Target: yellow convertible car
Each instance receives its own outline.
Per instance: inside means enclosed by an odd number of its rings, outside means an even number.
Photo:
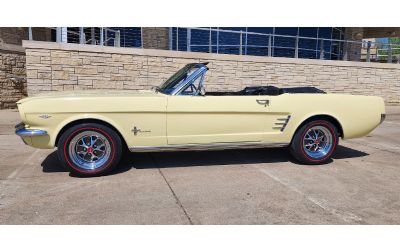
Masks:
[[[26,98],[17,102],[22,122],[16,126],[16,134],[20,136],[26,144],[38,148],[58,148],[58,154],[61,161],[69,171],[86,176],[101,175],[116,167],[125,147],[133,152],[230,149],[237,148],[289,147],[292,154],[299,162],[307,164],[321,164],[329,161],[338,143],[339,138],[348,139],[367,135],[385,119],[384,101],[380,97],[337,94],[328,94],[313,87],[279,88],[271,86],[257,87],[248,87],[238,92],[206,92],[203,84],[207,70],[207,63],[194,63],[187,65],[174,74],[159,87],[146,91],[107,91],[53,92]]]

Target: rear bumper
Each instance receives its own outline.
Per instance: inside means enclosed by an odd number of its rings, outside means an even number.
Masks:
[[[16,131],[15,132],[17,135],[22,137],[27,136],[38,136],[47,135],[47,131],[43,130],[31,129],[26,129],[24,123],[20,123],[15,126]]]

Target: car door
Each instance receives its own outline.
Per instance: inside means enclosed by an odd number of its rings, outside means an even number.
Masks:
[[[279,106],[279,96],[198,96],[176,95],[174,96],[169,96],[167,102],[167,140],[169,145],[201,144],[226,143],[251,143],[274,142],[279,141],[279,135],[281,131],[280,119],[286,119],[288,114],[284,112],[280,112],[275,108],[271,108],[275,101]]]

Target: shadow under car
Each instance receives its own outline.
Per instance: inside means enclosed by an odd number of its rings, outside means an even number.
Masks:
[[[239,165],[263,163],[290,162],[298,164],[291,156],[287,148],[261,148],[257,149],[239,149],[231,150],[209,151],[187,151],[165,152],[137,153],[125,153],[120,163],[109,175],[116,174],[128,171],[132,168],[140,169],[157,168],[197,167],[202,166],[229,165]],[[66,172],[58,158],[56,150],[46,157],[42,163],[43,172],[47,173],[58,172]],[[332,157],[334,159],[345,159],[363,157],[369,154],[355,149],[339,145]]]

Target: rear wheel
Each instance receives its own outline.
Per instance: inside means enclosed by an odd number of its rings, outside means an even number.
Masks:
[[[292,141],[290,148],[291,153],[299,162],[307,164],[321,164],[325,163],[329,161],[338,143],[338,134],[337,129],[331,122],[323,120],[315,120],[307,123],[300,128],[296,133]]]
[[[81,176],[94,176],[106,174],[114,168],[120,162],[122,151],[122,144],[121,139],[115,131],[106,126],[94,123],[87,123],[74,126],[68,129],[62,134],[58,143],[58,155],[60,160],[69,171]]]

